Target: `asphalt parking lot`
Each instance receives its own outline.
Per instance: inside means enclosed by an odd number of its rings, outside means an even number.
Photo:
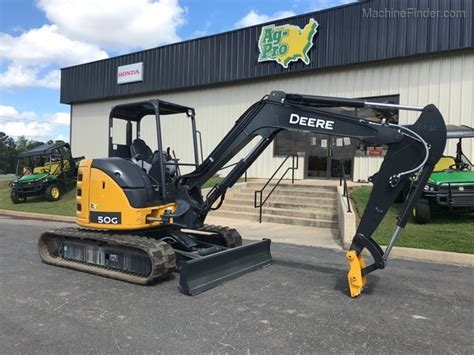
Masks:
[[[244,276],[194,297],[185,296],[177,290],[177,278],[149,287],[138,286],[43,264],[37,255],[36,243],[41,231],[52,227],[52,223],[0,217],[0,341],[2,353],[168,353],[325,353],[329,352],[360,353],[400,352],[407,353],[474,353],[473,329],[474,281],[472,268],[399,260],[392,260],[386,269],[370,275],[367,291],[357,299],[348,298],[345,278],[347,266],[342,252],[314,247],[272,244],[274,265]]]

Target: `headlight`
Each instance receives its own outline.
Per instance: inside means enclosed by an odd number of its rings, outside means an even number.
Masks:
[[[424,191],[429,192],[427,191],[431,192],[434,192],[439,190],[437,186],[433,185],[425,185],[424,187]]]
[[[44,183],[47,183],[48,181],[48,179],[46,178],[45,179],[44,178],[42,182]]]
[[[459,189],[459,191],[463,192],[464,190],[464,188],[465,187],[461,186],[457,189]]]

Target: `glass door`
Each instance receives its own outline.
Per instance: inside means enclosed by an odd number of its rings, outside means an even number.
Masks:
[[[336,137],[327,135],[315,134],[311,134],[309,138],[310,142],[306,150],[307,162],[307,178],[340,178],[341,164],[343,164],[346,175],[351,177],[352,171],[352,163],[356,148],[354,142],[354,140],[347,137]]]
[[[317,134],[310,134],[309,137],[310,143],[307,147],[306,151],[307,161],[307,178],[328,178],[329,167],[330,160],[329,159],[329,136],[325,135]]]
[[[352,163],[356,148],[354,140],[348,137],[327,137],[330,143],[328,151],[328,166],[329,178],[336,178],[340,177],[341,172],[341,168],[343,165],[346,176],[351,177],[352,173]]]

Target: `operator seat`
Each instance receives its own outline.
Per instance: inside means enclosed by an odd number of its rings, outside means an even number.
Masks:
[[[131,157],[132,161],[138,165],[148,173],[151,169],[153,157],[153,152],[149,146],[142,139],[138,138],[132,142],[130,147]]]
[[[153,153],[150,147],[141,139],[137,138],[132,143],[130,147],[132,157],[138,160],[143,160],[148,162],[152,162],[151,161],[153,154]]]
[[[433,172],[439,172],[447,170],[449,170],[451,166],[456,165],[456,162],[454,157],[448,156],[442,156],[438,162],[436,164],[433,170]]]

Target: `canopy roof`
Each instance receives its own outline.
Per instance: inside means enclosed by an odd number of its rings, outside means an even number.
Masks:
[[[69,144],[62,141],[57,141],[54,143],[50,144],[46,144],[36,147],[25,152],[19,154],[20,158],[24,157],[35,156],[39,155],[48,154],[53,150],[58,149],[56,148],[66,147],[67,149],[71,149],[70,148]]]
[[[109,117],[120,119],[128,120],[137,122],[141,120],[144,116],[151,115],[155,115],[155,108],[159,108],[158,109],[160,115],[167,115],[191,112],[195,112],[193,108],[188,107],[172,103],[160,100],[151,100],[147,101],[144,101],[126,104],[116,105],[112,110]]]

